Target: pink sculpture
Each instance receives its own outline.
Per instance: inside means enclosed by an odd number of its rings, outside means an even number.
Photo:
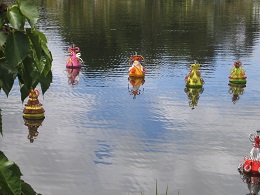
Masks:
[[[66,68],[81,68],[82,64],[83,64],[83,60],[80,58],[81,54],[80,52],[79,54],[80,49],[77,47],[71,46],[73,47],[69,47],[68,50],[70,53],[70,57],[66,64]]]

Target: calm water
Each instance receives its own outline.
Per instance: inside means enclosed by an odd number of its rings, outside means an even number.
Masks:
[[[45,95],[39,98],[45,110],[45,118],[38,130],[39,134],[32,144],[27,138],[29,132],[22,117],[24,105],[20,101],[18,84],[15,85],[7,99],[2,91],[0,104],[3,126],[3,136],[0,143],[1,149],[9,159],[16,162],[21,169],[24,179],[39,193],[46,195],[86,195],[116,195],[139,194],[143,192],[148,195],[155,194],[156,179],[158,183],[159,194],[164,195],[168,184],[169,194],[194,195],[244,195],[249,192],[237,171],[237,166],[252,147],[248,139],[248,134],[260,129],[260,78],[259,74],[260,54],[260,2],[255,0],[218,1],[210,0],[188,0],[184,1],[172,0],[157,1],[145,0],[112,0],[108,1],[94,0],[60,1],[47,0],[43,1],[36,1],[41,11],[41,18],[37,27],[47,35],[49,48],[53,56],[53,83]],[[140,86],[140,94],[135,97],[131,93],[132,87],[128,80],[128,69],[127,60],[135,51],[145,57],[147,73],[144,84]],[[195,60],[201,63],[201,74],[205,81],[204,87],[196,105],[192,106],[183,80],[189,71],[189,66]],[[247,85],[237,101],[232,101],[233,95],[228,84],[229,71],[236,59],[242,60],[248,79]],[[73,43],[80,47],[85,64],[79,73],[75,85],[71,85],[65,67],[68,56],[67,48]]]

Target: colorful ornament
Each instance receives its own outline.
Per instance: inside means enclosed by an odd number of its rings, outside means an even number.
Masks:
[[[196,63],[192,64],[191,63],[190,70],[189,74],[185,77],[185,82],[187,87],[191,87],[198,88],[202,87],[203,83],[204,85],[204,81],[201,77],[201,75],[199,71],[197,70],[200,68],[200,64],[199,64],[195,62]]]
[[[258,194],[258,193],[260,189],[260,144],[260,130],[258,130],[256,134],[249,134],[249,140],[252,142],[253,146],[253,147],[248,155],[245,156],[243,162],[239,164],[238,168],[238,172],[240,173],[241,178],[244,182],[248,184],[248,188],[250,192],[250,194],[254,195]]]
[[[136,55],[138,54],[131,56],[129,62],[129,64],[132,63],[132,65],[129,69],[128,72],[130,77],[144,77],[146,72],[146,71],[142,64],[141,64],[144,60],[144,58],[140,55]]]
[[[234,67],[231,67],[230,69],[230,73],[231,75],[229,77],[229,82],[235,84],[242,84],[242,85],[246,84],[247,78],[245,75],[246,70],[245,69],[240,66],[242,66],[242,62],[240,61],[235,61],[234,63]]]
[[[45,110],[42,108],[42,104],[39,102],[38,97],[40,93],[38,89],[35,89],[30,91],[28,103],[24,105],[26,106],[23,111],[23,117],[27,119],[41,119],[45,117],[44,114]]]
[[[71,46],[73,47],[69,47],[68,50],[70,54],[70,58],[68,60],[66,64],[66,68],[81,68],[82,64],[83,64],[83,60],[80,57],[81,55],[79,47],[77,47]]]

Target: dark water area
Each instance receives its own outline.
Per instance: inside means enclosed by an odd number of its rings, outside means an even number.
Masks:
[[[155,194],[157,181],[159,194],[164,195],[168,184],[168,194],[193,195],[245,195],[249,193],[247,186],[240,178],[237,167],[252,147],[247,135],[260,129],[260,76],[259,72],[260,56],[260,2],[253,0],[232,0],[228,1],[202,0],[157,0],[112,0],[108,1],[94,0],[61,1],[47,0],[35,0],[41,15],[37,28],[47,36],[49,48],[53,56],[53,82],[49,90],[38,98],[45,110],[45,117],[38,129],[38,135],[32,144],[27,137],[29,133],[22,116],[24,105],[20,101],[19,87],[17,82],[7,99],[2,91],[0,106],[2,110],[3,136],[0,143],[1,149],[9,159],[17,163],[23,174],[22,178],[38,192],[44,195],[86,194],[99,195],[145,194],[150,195]],[[144,56],[147,73],[144,80],[140,82],[139,94],[134,97],[131,84],[128,79],[128,58],[136,52]],[[67,48],[73,44],[81,49],[81,57],[85,63],[74,80],[70,80],[65,67],[68,56]],[[190,66],[195,60],[201,64],[200,72],[205,82],[201,91],[190,91],[186,89],[184,79],[189,72]],[[228,77],[235,60],[241,60],[248,76],[246,88],[230,88]]]

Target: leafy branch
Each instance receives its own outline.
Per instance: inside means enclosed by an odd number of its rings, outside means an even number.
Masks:
[[[46,36],[41,32],[36,29],[36,24],[39,18],[38,8],[30,2],[25,0],[17,0],[17,3],[13,5],[8,5],[4,3],[0,4],[0,86],[8,97],[9,93],[13,86],[15,79],[18,79],[20,87],[21,97],[22,102],[27,97],[31,89],[33,89],[39,84],[41,85],[41,89],[43,94],[47,91],[52,81],[52,74],[51,67],[53,59],[51,53],[48,48]],[[31,27],[29,28],[25,28],[26,25]]]

